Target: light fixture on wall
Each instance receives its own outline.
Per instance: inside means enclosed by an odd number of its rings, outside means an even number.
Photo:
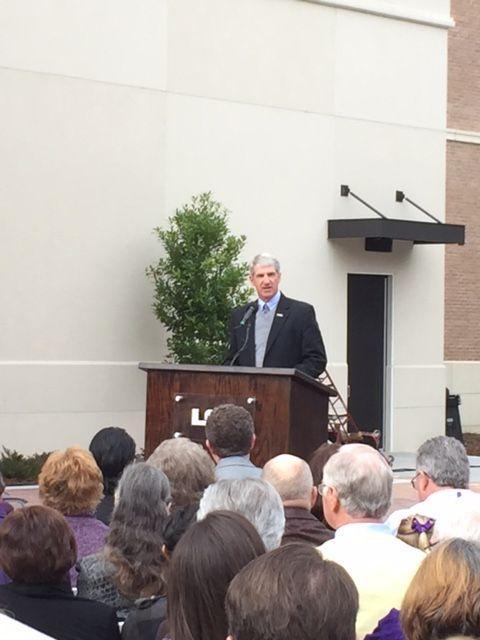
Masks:
[[[341,196],[346,197],[350,195],[354,198],[360,202],[365,206],[374,212],[383,219],[387,219],[387,217],[364,200],[352,191],[350,189],[348,185],[341,185],[341,193],[340,191]]]
[[[366,251],[391,252],[393,247],[393,241],[411,242],[416,245],[435,244],[456,244],[463,245],[465,241],[465,225],[446,224],[442,222],[419,205],[406,197],[403,191],[396,190],[396,201],[401,203],[405,200],[417,208],[434,221],[416,221],[404,219],[389,218],[352,191],[348,185],[342,184],[339,192],[342,197],[351,196],[376,214],[376,218],[364,218],[328,219],[328,238],[332,240],[339,239],[364,239]]]
[[[400,203],[404,201],[404,200],[408,202],[433,220],[439,224],[443,223],[437,218],[424,209],[419,205],[407,197],[404,192],[400,190],[396,190],[395,195],[395,200]]]

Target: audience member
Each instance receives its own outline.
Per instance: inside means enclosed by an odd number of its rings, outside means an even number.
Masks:
[[[182,437],[164,440],[154,451],[148,459],[146,463],[163,471],[169,480],[172,494],[172,508],[182,507],[193,504],[198,504],[206,487],[215,481],[214,472],[214,465],[210,457],[202,446]]]
[[[167,477],[160,471],[144,463],[133,463],[124,470],[117,489],[115,506],[105,549],[101,552],[82,559],[79,563],[78,593],[83,596],[115,606],[119,618],[123,619],[133,607],[135,599],[155,597],[150,606],[156,605],[152,612],[153,622],[158,626],[164,611],[164,602],[160,601],[165,594],[165,581],[166,561],[162,553],[163,539],[163,529],[167,518],[170,490]],[[160,617],[156,618],[157,609]]]
[[[164,554],[168,557],[170,557],[180,539],[186,531],[197,519],[198,505],[190,505],[185,507],[174,509],[169,515],[164,530]]]
[[[268,483],[260,479],[247,478],[242,480],[221,480],[207,488],[200,503],[197,519],[201,520],[210,512],[218,510],[225,510],[238,512],[250,521],[259,533],[267,550],[271,550],[279,546],[283,535],[285,524],[285,518],[281,499],[277,491]]]
[[[0,523],[13,509],[12,505],[10,504],[2,498],[6,487],[4,479],[2,474],[0,472]]]
[[[455,438],[444,436],[438,436],[428,440],[418,449],[416,459],[416,471],[412,481],[412,485],[416,491],[420,502],[407,509],[398,510],[392,513],[386,523],[396,531],[402,519],[417,514],[431,518],[438,522],[449,518],[449,514],[454,507],[460,505],[468,509],[480,510],[480,495],[468,489],[469,479],[469,461],[463,444]]]
[[[450,638],[459,636],[473,638],[480,638],[480,547],[475,543],[459,539],[453,539],[438,546],[426,557],[412,581],[405,595],[402,605],[400,617],[406,640],[430,640],[434,638]]]
[[[265,464],[262,475],[262,479],[270,483],[278,492],[283,502],[285,517],[285,529],[281,544],[294,541],[302,541],[318,545],[334,537],[333,532],[325,527],[323,523],[313,516],[310,510],[317,500],[318,489],[313,484],[313,478],[308,464],[300,458],[287,454],[282,454],[271,459]]]
[[[345,568],[355,582],[360,598],[357,626],[357,633],[360,638],[373,629],[379,620],[394,607],[399,608],[404,594],[413,576],[424,557],[423,553],[396,538],[391,530],[383,521],[390,505],[393,479],[391,468],[379,452],[368,446],[360,444],[344,445],[325,465],[322,491],[324,512],[327,520],[336,531],[335,538],[324,543],[319,548],[324,558],[337,562]]]
[[[355,621],[358,609],[358,592],[352,580],[344,569],[334,562],[325,561],[313,547],[299,543],[291,543],[262,556],[251,562],[233,579],[227,592],[226,607],[230,640],[355,640]]]
[[[79,559],[98,551],[104,546],[108,528],[104,523],[94,517],[94,513],[103,493],[102,475],[91,453],[74,445],[65,451],[54,451],[46,460],[39,476],[39,494],[43,504],[56,509],[65,516],[75,536],[77,547],[77,553]],[[75,587],[77,575],[73,568],[70,573],[71,582]]]
[[[0,472],[0,525],[3,520],[9,513],[13,511],[13,506],[6,501],[1,498],[4,492],[6,486],[2,475]],[[11,581],[4,572],[0,565],[0,585],[7,584]]]
[[[314,451],[308,463],[312,473],[314,486],[318,487],[323,482],[323,470],[326,463],[330,457],[340,449],[342,444],[326,442]],[[322,500],[322,496],[318,493],[316,502],[311,511],[314,516],[321,521],[328,527],[329,526],[324,517]]]
[[[4,520],[0,528],[0,563],[12,579],[12,583],[0,587],[0,608],[14,616],[18,620],[58,640],[115,640],[120,638],[114,610],[103,604],[72,595],[67,573],[76,561],[76,544],[74,535],[64,517],[55,510],[48,507],[36,505],[17,510]]]
[[[255,466],[250,460],[250,453],[255,444],[254,424],[251,414],[242,407],[231,404],[226,404],[215,407],[207,419],[206,428],[206,445],[216,463],[215,476],[216,480],[229,479],[259,478],[261,474],[261,469]]]
[[[114,505],[114,493],[124,468],[134,460],[136,447],[134,440],[123,428],[113,426],[102,429],[96,433],[90,444],[89,449],[102,473],[103,479],[103,497],[96,510],[95,515],[98,519],[109,525]]]
[[[448,518],[440,517],[435,524],[431,543],[436,544],[454,538],[459,538],[480,544],[480,509],[472,509],[462,504],[458,504],[453,508],[448,510]]]
[[[224,603],[226,592],[231,581],[238,572],[252,560],[264,553],[265,549],[257,532],[251,524],[240,514],[222,511],[209,514],[202,520],[192,525],[177,544],[170,563],[168,589],[168,636],[173,640],[225,640],[227,633],[227,625]]]

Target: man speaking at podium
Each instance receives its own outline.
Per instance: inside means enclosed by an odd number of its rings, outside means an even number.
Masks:
[[[232,313],[230,323],[230,348],[225,364],[230,365],[297,369],[315,378],[325,369],[327,361],[322,337],[316,320],[314,308],[309,304],[285,297],[278,289],[281,277],[279,261],[269,254],[259,254],[253,260],[250,267],[250,281],[258,295],[258,300],[236,309]]]

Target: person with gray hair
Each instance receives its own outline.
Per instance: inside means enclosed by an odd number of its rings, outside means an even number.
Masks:
[[[267,482],[260,479],[247,478],[240,480],[220,480],[207,488],[201,500],[196,520],[201,520],[210,512],[220,510],[234,511],[242,515],[253,524],[261,537],[267,551],[277,548],[280,544],[283,535],[285,524],[285,518],[281,499],[277,491]]]
[[[169,480],[171,488],[173,507],[185,507],[198,503],[206,487],[215,481],[214,471],[215,465],[205,449],[200,445],[185,437],[174,437],[163,441],[156,448],[147,460],[147,464],[163,471]]]
[[[393,473],[383,456],[373,448],[362,444],[349,444],[344,446],[326,462],[321,488],[324,512],[327,521],[335,530],[335,537],[318,548],[324,558],[336,562],[344,567],[355,583],[360,596],[360,606],[357,621],[357,636],[362,638],[376,627],[378,622],[393,608],[399,609],[404,594],[424,555],[421,551],[408,545],[395,537],[390,528],[383,522],[391,502]]]
[[[322,337],[316,320],[314,308],[309,304],[285,297],[279,290],[281,275],[279,261],[270,254],[262,253],[254,257],[250,267],[250,282],[256,291],[259,299],[244,306],[233,310],[230,321],[230,349],[224,364],[231,365],[282,368],[294,368],[314,378],[324,371],[327,361]]]
[[[278,492],[283,502],[285,517],[285,529],[281,544],[292,542],[306,542],[311,544],[318,545],[333,537],[333,532],[329,529],[311,513],[312,506],[316,504],[318,492],[317,487],[313,483],[313,477],[310,468],[306,462],[300,458],[289,454],[281,454],[268,461],[263,468],[262,479],[270,483]]]
[[[446,524],[450,514],[454,514],[456,507],[465,510],[471,509],[480,512],[480,495],[469,489],[469,461],[464,445],[455,438],[444,436],[436,436],[423,443],[417,451],[416,460],[416,471],[411,481],[412,487],[416,490],[419,501],[411,507],[393,512],[388,519],[387,523],[396,532],[401,521],[409,516],[420,515],[436,520],[442,520]]]
[[[126,467],[119,482],[115,495],[115,504],[105,548],[96,554],[85,557],[76,565],[79,572],[78,583],[78,595],[114,606],[117,610],[117,615],[122,619],[132,610],[137,599],[148,598],[157,599],[166,595],[166,560],[163,553],[164,538],[163,531],[168,516],[171,497],[169,481],[163,472],[143,462],[133,463]],[[165,609],[166,601],[159,604],[161,610]]]

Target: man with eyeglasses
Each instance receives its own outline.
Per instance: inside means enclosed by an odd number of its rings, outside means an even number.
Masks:
[[[416,491],[420,501],[409,508],[395,511],[388,518],[387,523],[395,532],[402,520],[412,515],[421,515],[439,521],[444,521],[456,514],[459,509],[480,511],[480,494],[469,489],[469,461],[464,445],[455,438],[444,436],[438,436],[428,440],[418,449],[416,459],[416,470],[410,484]]]
[[[392,530],[383,523],[391,503],[393,474],[385,459],[378,451],[364,444],[347,444],[331,457],[325,465],[321,489],[325,519],[335,531],[335,537],[317,548],[325,559],[333,561],[343,566],[352,578],[359,592],[360,602],[356,628],[358,638],[363,638],[377,626],[378,621],[394,608],[399,610],[406,591],[424,556],[423,552],[408,545],[393,535]]]

